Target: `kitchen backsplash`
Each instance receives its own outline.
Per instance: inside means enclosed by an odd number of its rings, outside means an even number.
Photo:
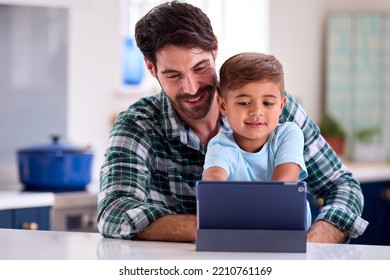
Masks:
[[[49,143],[51,134],[66,135],[67,123],[66,113],[67,109],[67,79],[68,37],[68,10],[61,8],[52,8],[0,5],[0,129],[1,133],[0,148],[0,186],[15,180],[17,166],[16,151],[20,148],[36,144]]]

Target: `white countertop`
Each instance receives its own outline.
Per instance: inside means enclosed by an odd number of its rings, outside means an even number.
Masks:
[[[65,260],[69,259],[76,260],[95,260],[99,259],[108,260],[229,260],[259,260],[263,259],[274,260],[303,260],[307,259],[324,260],[362,260],[379,259],[390,260],[390,246],[378,246],[343,244],[329,244],[307,243],[307,253],[264,253],[230,252],[196,252],[194,243],[157,242],[145,241],[135,241],[103,238],[99,233],[62,232],[54,231],[37,231],[6,229],[0,229],[0,260],[29,260],[33,259],[44,260],[54,259],[59,260]]]
[[[54,198],[55,198],[53,193],[30,192],[10,191],[0,191],[0,210],[11,209],[38,207],[52,206],[54,203]]]
[[[345,162],[345,164],[352,172],[355,177],[362,183],[374,182],[379,181],[390,181],[390,164],[386,163],[377,163],[373,162],[369,163],[363,162]]]
[[[77,191],[56,193],[52,192],[43,192],[23,191],[23,188],[19,185],[10,186],[10,185],[0,188],[0,210],[25,208],[36,207],[54,206],[58,208],[71,207],[77,207],[82,203],[87,206],[96,205],[96,199],[99,188],[97,184],[89,184],[85,191]]]

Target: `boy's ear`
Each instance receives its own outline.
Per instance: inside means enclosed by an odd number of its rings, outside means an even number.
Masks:
[[[221,114],[224,116],[226,116],[227,115],[226,104],[224,99],[218,94],[217,96],[217,100]]]
[[[281,108],[280,109],[282,110],[286,102],[287,98],[284,94],[283,94],[281,101]]]

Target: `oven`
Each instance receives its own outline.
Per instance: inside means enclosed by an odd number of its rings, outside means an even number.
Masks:
[[[96,222],[97,216],[97,195],[86,191],[79,192],[71,192],[55,193],[55,201],[51,209],[50,218],[50,229],[56,231],[66,231],[89,232],[97,232],[97,226]]]

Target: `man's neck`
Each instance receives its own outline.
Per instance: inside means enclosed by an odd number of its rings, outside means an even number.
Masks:
[[[209,112],[206,117],[205,116],[202,120],[198,120],[192,121],[187,123],[189,126],[199,138],[201,142],[205,145],[207,145],[210,139],[216,135],[219,129],[220,112],[217,103],[215,99]]]

